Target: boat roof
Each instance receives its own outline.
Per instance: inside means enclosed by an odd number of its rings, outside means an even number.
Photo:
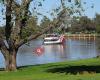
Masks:
[[[46,36],[58,36],[58,34],[46,34]]]
[[[57,34],[54,33],[50,34],[45,34],[48,35],[59,35],[56,33]]]

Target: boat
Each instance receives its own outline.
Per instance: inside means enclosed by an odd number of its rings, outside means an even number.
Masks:
[[[42,43],[47,44],[62,44],[65,40],[64,35],[51,34],[47,34],[44,38],[44,42]]]

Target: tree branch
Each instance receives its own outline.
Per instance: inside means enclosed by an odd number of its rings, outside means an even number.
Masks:
[[[52,28],[54,27],[52,26],[50,26],[46,28],[42,31],[37,33],[37,34],[29,36],[27,39],[27,41],[24,40],[24,39],[19,42],[17,46],[18,47],[19,47],[28,42],[34,39],[35,39],[41,35],[47,32]]]
[[[24,44],[34,39],[35,39],[41,35],[47,32],[51,29],[55,27],[59,27],[57,25],[61,23],[62,22],[61,19],[60,19],[63,14],[64,13],[60,14],[59,15],[57,19],[57,22],[53,25],[51,25],[44,29],[40,32],[37,32],[37,34],[29,36],[27,39],[23,39],[21,40],[16,44],[17,48],[18,48]],[[30,3],[32,0],[29,0]],[[23,4],[25,4],[24,1]],[[24,0],[26,1],[28,0]],[[62,1],[63,0],[61,0],[61,1]]]
[[[37,33],[37,34],[29,36],[27,39],[27,41],[24,39],[22,40],[16,45],[17,47],[18,48],[24,44],[34,39],[35,39],[41,35],[49,31],[50,29],[59,27],[59,24],[63,23],[62,22],[61,18],[63,14],[64,13],[60,14],[59,15],[55,24],[51,25],[44,29],[40,32]]]
[[[5,58],[6,56],[6,55],[8,52],[8,48],[7,48],[5,43],[3,39],[0,39],[0,49],[2,53],[4,56]]]

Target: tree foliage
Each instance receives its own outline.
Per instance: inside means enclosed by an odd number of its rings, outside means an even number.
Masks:
[[[77,32],[81,32],[85,33],[94,32],[95,30],[95,25],[94,20],[92,20],[86,16],[83,16],[79,18],[75,17],[73,17],[72,26],[70,27],[70,31],[73,33]]]
[[[0,38],[4,38],[4,34],[5,32],[4,27],[0,27]]]
[[[45,16],[44,16],[42,20],[41,21],[40,27],[44,28],[49,26],[49,25],[51,22],[51,20]]]

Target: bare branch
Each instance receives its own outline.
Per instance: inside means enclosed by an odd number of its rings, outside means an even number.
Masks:
[[[37,34],[29,36],[27,39],[27,41],[23,40],[22,40],[18,43],[17,47],[19,47],[24,44],[34,39],[35,39],[43,34],[47,32],[52,28],[54,27],[52,26],[50,26],[46,28],[42,31],[37,33]]]
[[[2,53],[4,56],[5,58],[6,55],[4,54],[8,53],[8,48],[7,48],[5,43],[3,39],[0,39],[0,49]],[[7,51],[7,52],[6,53],[6,51]]]

